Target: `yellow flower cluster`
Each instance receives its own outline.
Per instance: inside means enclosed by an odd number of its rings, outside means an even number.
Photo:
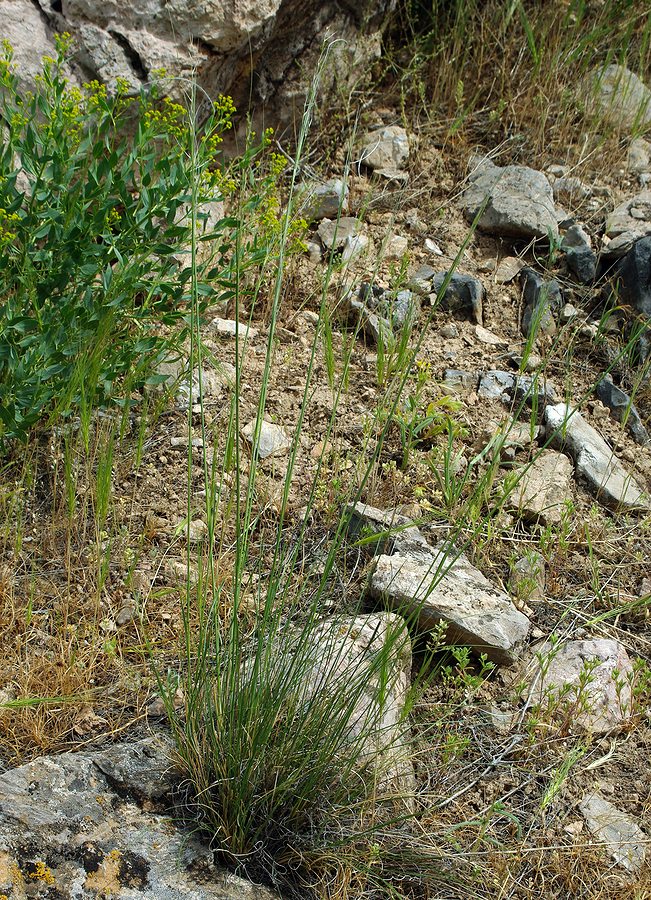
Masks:
[[[13,228],[16,223],[20,221],[20,216],[16,213],[8,213],[5,209],[0,207],[0,247],[6,246],[14,241],[17,236],[17,232]]]
[[[160,108],[150,108],[145,110],[144,119],[146,126],[172,137],[180,138],[184,136],[187,130],[187,114],[186,110],[182,105],[173,101],[168,97],[164,97]]]

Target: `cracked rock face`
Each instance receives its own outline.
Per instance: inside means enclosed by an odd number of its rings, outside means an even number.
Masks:
[[[98,897],[125,897],[159,900],[275,900],[270,891],[224,873],[215,866],[210,848],[174,825],[170,816],[153,810],[157,802],[169,792],[173,782],[170,773],[170,745],[159,737],[134,743],[116,745],[104,751],[92,753],[67,753],[38,759],[0,775],[0,894],[26,898],[25,887],[33,891],[35,865],[42,864],[38,896],[55,896],[64,900],[94,900]]]
[[[122,77],[136,90],[149,81],[155,70],[163,68],[172,79],[195,77],[210,97],[229,93],[242,111],[249,106],[249,96],[266,123],[281,127],[300,118],[309,83],[328,35],[343,39],[332,46],[321,84],[323,92],[354,77],[379,55],[382,25],[393,4],[392,0],[364,1],[356,5],[328,0],[317,7],[306,0],[135,0],[131,4],[113,0],[62,0],[60,11],[48,0],[0,0],[3,34],[15,45],[17,65],[28,83],[37,72],[42,54],[53,54],[53,33],[67,31],[75,38],[80,81],[96,78],[112,86]],[[181,81],[171,82],[170,93],[177,96],[188,88]]]

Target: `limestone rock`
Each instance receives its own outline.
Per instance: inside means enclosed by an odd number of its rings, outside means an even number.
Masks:
[[[637,127],[642,129],[651,124],[651,92],[635,74],[622,65],[608,65],[593,75],[592,95],[589,100],[592,111],[602,115],[605,120],[615,127],[630,130]]]
[[[560,523],[565,501],[572,497],[573,467],[567,456],[552,450],[543,450],[523,472],[521,480],[512,494],[512,504],[527,521],[539,521],[544,525]]]
[[[478,228],[493,234],[517,238],[540,238],[557,237],[559,232],[552,188],[546,176],[541,172],[522,166],[497,167],[489,159],[482,159],[469,177],[469,185],[462,196],[462,204],[466,217],[473,222],[485,203],[478,222]]]
[[[631,141],[627,156],[627,163],[628,169],[631,173],[640,175],[651,172],[651,144],[643,138],[636,138]]]
[[[606,733],[618,728],[630,717],[632,693],[628,677],[632,675],[632,665],[624,647],[616,641],[605,639],[571,641],[556,647],[547,641],[536,653],[536,660],[530,680],[531,686],[529,697],[534,702],[559,699],[562,706],[570,711],[572,724],[596,734]]]
[[[362,141],[362,148],[359,161],[380,174],[385,174],[390,177],[404,168],[409,158],[409,141],[407,133],[401,126],[392,125],[379,128],[367,134]]]
[[[516,658],[530,628],[529,619],[519,612],[505,593],[491,584],[469,561],[463,554],[458,554],[448,545],[440,545],[436,548],[399,550],[390,555],[384,554],[378,558],[371,577],[370,589],[372,596],[385,602],[393,609],[418,618],[419,626],[425,630],[437,627],[440,622],[446,623],[448,640],[456,643],[467,644],[497,663],[512,664]]]
[[[334,178],[323,182],[301,185],[299,189],[299,214],[309,222],[318,221],[327,218],[332,220],[348,212],[349,186],[341,179]]]
[[[433,548],[410,519],[360,504],[350,510],[354,534],[358,534],[365,525],[378,535],[377,554],[370,580],[370,595],[409,618],[415,617],[422,630],[434,629],[443,621],[447,626],[447,633],[449,641],[469,645],[495,662],[510,664],[516,659],[531,626],[528,618],[517,610],[507,595],[493,585],[460,553],[446,541]]]
[[[567,451],[575,461],[577,473],[584,478],[595,494],[599,501],[608,506],[627,509],[649,509],[649,500],[636,480],[629,474],[603,438],[578,412],[564,403],[546,407],[544,415],[546,428],[553,446]]]
[[[606,844],[609,852],[618,864],[629,872],[636,873],[643,865],[646,854],[645,848],[650,840],[632,817],[622,812],[611,803],[595,793],[587,797],[580,803],[579,807],[589,829],[596,839]]]
[[[43,883],[62,900],[95,900],[99,896],[131,897],[151,900],[274,900],[276,894],[224,873],[215,866],[212,848],[173,823],[171,816],[152,811],[152,804],[168,796],[173,781],[169,745],[165,740],[149,738],[136,743],[118,745],[96,753],[68,753],[42,758],[0,775],[0,891],[16,897],[27,895],[19,890],[40,860],[43,865]]]
[[[282,426],[262,420],[260,427],[260,432],[258,438],[257,445],[254,449],[255,454],[263,459],[275,454],[281,453],[289,449],[291,442],[289,437]],[[252,444],[255,438],[256,420],[252,420],[242,428],[242,435],[248,442]]]
[[[607,254],[621,256],[628,252],[639,239],[651,234],[651,190],[644,190],[633,197],[623,202],[610,213],[606,220],[606,236],[609,240],[605,245],[604,249]]]

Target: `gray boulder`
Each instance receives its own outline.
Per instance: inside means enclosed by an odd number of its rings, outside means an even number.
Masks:
[[[136,743],[121,744],[96,753],[68,753],[41,758],[0,775],[0,891],[10,896],[26,897],[25,887],[45,889],[39,896],[55,896],[61,900],[91,900],[109,896],[153,900],[275,900],[271,891],[225,873],[215,865],[213,850],[190,832],[175,824],[169,815],[155,810],[158,803],[168,795],[174,780],[170,761],[171,745],[162,738],[149,738]]]
[[[607,122],[616,127],[628,130],[636,128],[643,129],[651,124],[651,92],[636,75],[624,66],[613,64],[605,67],[594,74],[588,100],[590,111],[603,117]]]
[[[603,438],[578,412],[565,404],[547,405],[544,414],[545,426],[552,445],[569,453],[575,461],[577,473],[583,477],[600,502],[607,506],[624,509],[649,509],[649,499],[647,494],[633,477],[629,474]]]
[[[17,21],[25,23],[18,46],[29,67],[29,54],[33,61],[35,37],[45,31],[49,41],[53,32],[69,31],[74,36],[78,49],[76,60],[86,78],[96,78],[109,84],[122,77],[136,90],[149,81],[155,69],[166,68],[170,93],[177,95],[184,94],[193,76],[210,97],[231,94],[239,110],[247,110],[250,98],[255,109],[256,127],[291,125],[301,117],[304,103],[325,42],[331,45],[320,83],[321,95],[359,80],[359,74],[380,56],[382,32],[393,5],[392,0],[362,0],[357,5],[329,0],[319,5],[318,14],[308,16],[300,0],[192,0],[146,0],[133,4],[112,0],[63,0],[62,4],[47,0],[3,0],[2,11],[10,8]]]
[[[407,133],[401,126],[391,125],[378,128],[364,136],[359,160],[361,164],[370,168],[379,174],[392,179],[404,169],[409,157],[409,141]]]
[[[489,159],[482,159],[469,176],[469,185],[462,196],[462,207],[467,218],[473,222],[479,214],[478,228],[493,234],[522,239],[557,237],[559,233],[557,217],[551,184],[543,173],[523,166],[497,167]]]
[[[308,222],[319,221],[325,218],[336,220],[339,215],[344,214],[348,211],[348,198],[349,194],[348,185],[340,179],[333,178],[326,181],[302,185],[299,191],[299,203],[298,208],[299,212]]]
[[[369,586],[371,596],[408,617],[415,617],[421,630],[435,629],[442,621],[447,627],[447,636],[451,642],[467,644],[497,663],[512,664],[517,657],[530,629],[529,619],[516,609],[508,595],[490,583],[481,572],[450,544],[444,542],[433,548],[418,529],[412,530],[413,524],[398,522],[393,527],[392,538],[378,548],[381,552],[375,559]],[[355,508],[355,515],[377,530],[379,522],[386,521],[386,514],[359,503]]]

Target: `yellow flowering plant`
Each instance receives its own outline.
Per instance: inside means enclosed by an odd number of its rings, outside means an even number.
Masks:
[[[32,92],[23,92],[16,76],[11,45],[3,41],[0,55],[0,177],[0,365],[0,442],[26,438],[32,428],[72,414],[82,401],[96,406],[130,402],[139,388],[156,380],[154,364],[182,340],[189,316],[191,271],[181,250],[189,246],[192,218],[187,215],[188,204],[218,200],[235,189],[233,172],[227,176],[218,154],[223,132],[231,127],[235,109],[231,97],[218,97],[206,126],[197,129],[186,105],[162,95],[160,79],[138,92],[124,79],[109,87],[95,80],[80,87],[68,77],[67,60],[74,49],[69,34],[56,37],[56,55],[44,58]],[[215,241],[210,261],[200,266],[198,291],[204,306],[232,292],[229,248],[239,223],[225,217],[200,238]],[[254,154],[247,150],[246,166],[251,166]]]

